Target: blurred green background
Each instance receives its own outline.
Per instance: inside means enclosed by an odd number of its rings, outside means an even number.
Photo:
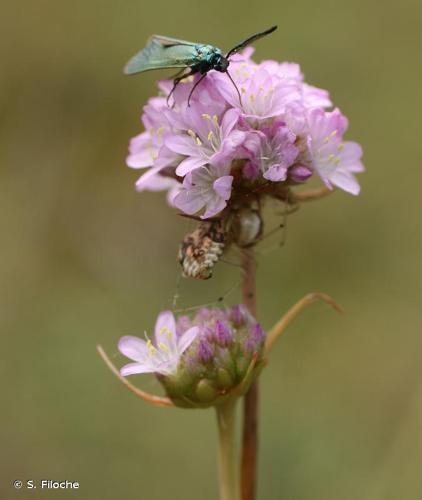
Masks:
[[[151,331],[158,311],[170,306],[180,272],[175,258],[179,241],[190,225],[166,206],[163,194],[136,194],[133,185],[138,173],[124,167],[128,139],[139,132],[140,107],[155,90],[157,72],[124,79],[120,69],[153,32],[227,47],[277,22],[280,30],[257,45],[256,57],[300,62],[309,82],[330,90],[333,100],[351,120],[348,138],[362,142],[367,173],[361,175],[362,193],[358,198],[339,192],[325,200],[306,205],[290,219],[286,247],[262,254],[259,261],[259,316],[267,328],[294,302],[308,291],[323,290],[337,299],[347,312],[339,317],[322,304],[315,304],[293,324],[275,350],[262,379],[259,499],[304,500],[418,500],[422,498],[421,228],[420,217],[421,146],[420,107],[421,97],[420,30],[422,10],[421,1],[383,2],[356,0],[245,3],[240,1],[193,2],[188,0],[158,2],[94,0],[66,2],[26,1],[2,2],[0,24],[0,113],[1,327],[2,335],[0,445],[0,498],[52,498],[56,493],[12,489],[13,479],[79,480],[80,490],[63,494],[85,499],[216,499],[215,430],[213,411],[162,410],[149,407],[127,392],[106,368],[94,349],[101,342],[120,366],[116,343],[120,335]],[[210,283],[182,282],[180,307],[214,300],[239,280],[237,269],[221,263]],[[139,377],[136,383],[149,391],[159,390],[153,379]],[[238,290],[229,299],[239,300]]]

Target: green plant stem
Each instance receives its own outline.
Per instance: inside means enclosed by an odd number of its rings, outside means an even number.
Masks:
[[[243,425],[242,438],[241,479],[241,500],[254,500],[256,494],[257,472],[258,432],[258,382],[255,382],[244,397]],[[242,261],[243,279],[242,288],[243,302],[254,317],[256,317],[256,263],[253,247],[242,250]]]
[[[232,400],[216,407],[219,439],[218,459],[219,471],[220,495],[219,500],[239,500],[238,471],[236,448],[235,417],[236,400]]]

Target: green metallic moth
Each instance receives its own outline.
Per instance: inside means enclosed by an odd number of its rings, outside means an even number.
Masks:
[[[278,26],[274,26],[267,30],[257,33],[235,46],[224,55],[221,49],[211,45],[191,42],[157,35],[151,36],[146,46],[131,59],[124,68],[124,73],[129,75],[151,70],[170,68],[182,68],[180,72],[174,77],[172,89],[167,98],[167,102],[179,83],[184,79],[198,73],[202,76],[194,85],[189,95],[188,104],[195,89],[206,76],[210,69],[226,73],[236,89],[241,102],[240,94],[228,70],[231,56],[257,40],[275,31]]]

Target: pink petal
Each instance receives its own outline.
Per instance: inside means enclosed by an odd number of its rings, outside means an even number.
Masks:
[[[225,200],[216,195],[208,202],[206,207],[206,211],[201,217],[201,219],[206,219],[215,216],[225,208],[227,204]]]
[[[332,174],[331,174],[329,178],[330,182],[345,191],[350,193],[354,195],[358,195],[360,191],[360,186],[358,182],[355,177],[350,172],[344,171],[339,168]]]
[[[353,172],[360,172],[364,171],[364,167],[360,160],[363,154],[362,148],[358,143],[349,141],[344,143],[344,148],[341,154],[341,158],[342,164],[348,171]]]
[[[219,178],[213,183],[213,187],[216,193],[222,198],[227,201],[230,198],[231,194],[231,189],[233,180],[233,176],[223,176]]]
[[[270,167],[263,175],[264,178],[274,182],[278,182],[286,180],[287,176],[287,167],[284,166],[280,164],[275,164]]]
[[[164,311],[159,314],[156,322],[154,335],[155,335],[156,346],[159,346],[160,343],[163,343],[169,346],[175,346],[176,338],[176,324],[174,316],[171,311]]]
[[[207,162],[206,158],[204,158],[196,156],[197,157],[188,157],[181,162],[176,169],[176,173],[177,175],[182,177],[188,173],[206,164]]]
[[[126,164],[131,168],[144,168],[153,165],[154,161],[157,151],[151,147],[132,154],[128,155],[126,159]]]
[[[178,350],[181,355],[191,344],[195,339],[199,333],[199,331],[200,331],[198,327],[193,327],[189,329],[179,338],[178,345]]]
[[[158,174],[162,169],[162,167],[152,167],[138,179],[135,186],[137,191],[141,192],[145,190],[151,189],[154,190],[154,180]]]
[[[233,129],[239,120],[240,112],[239,110],[233,108],[231,109],[230,109],[225,113],[221,123],[221,126],[223,137],[226,137]]]
[[[134,374],[151,373],[155,372],[156,371],[154,367],[151,363],[142,364],[138,363],[130,363],[120,368],[120,373],[122,376],[126,376]]]
[[[197,150],[197,146],[193,138],[187,135],[170,135],[166,138],[165,145],[172,151],[182,155],[189,156],[193,154],[196,154]]]
[[[121,353],[132,360],[137,361],[142,363],[148,356],[148,348],[146,342],[142,339],[132,336],[124,336],[119,340],[118,344],[118,348]]]
[[[194,190],[194,191],[183,189],[173,199],[174,205],[185,213],[190,215],[194,214],[200,210],[205,204],[204,199],[199,190]]]

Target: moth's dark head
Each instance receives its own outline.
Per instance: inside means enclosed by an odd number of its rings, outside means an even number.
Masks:
[[[221,54],[217,54],[219,55],[216,55],[213,67],[216,71],[222,72],[226,72],[229,65],[229,60],[223,55]]]

